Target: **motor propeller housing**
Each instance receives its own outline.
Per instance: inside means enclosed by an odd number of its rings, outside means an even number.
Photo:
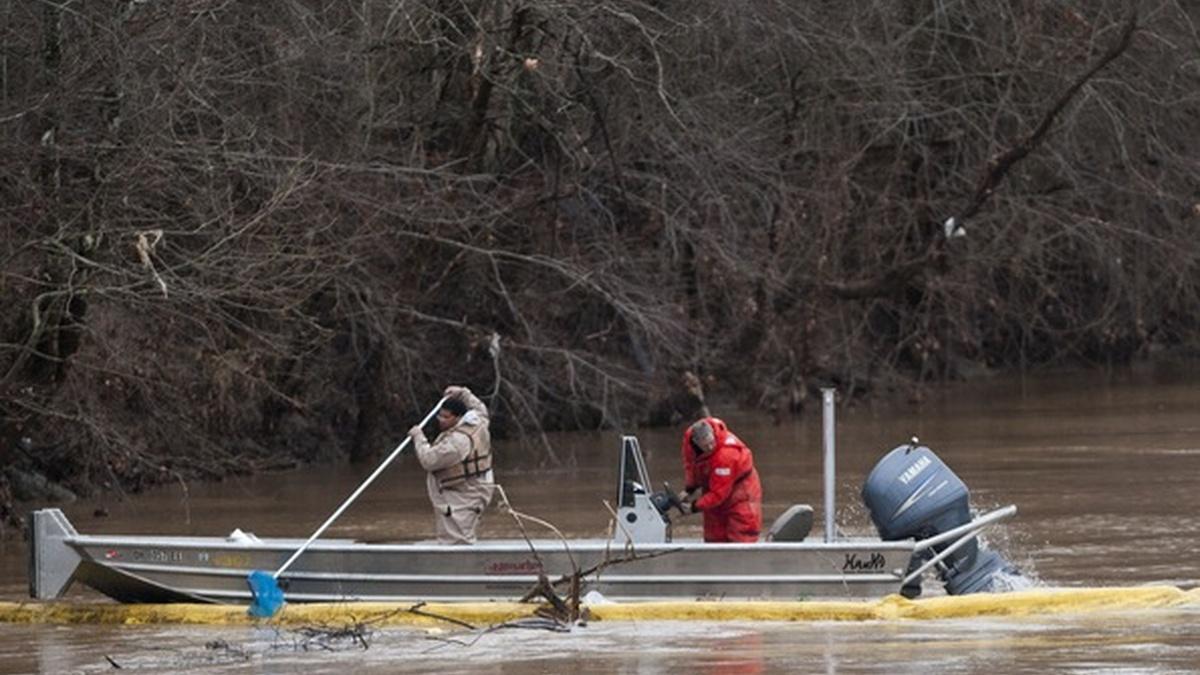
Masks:
[[[879,461],[868,476],[862,489],[862,497],[880,537],[885,540],[924,539],[949,531],[972,520],[968,489],[961,479],[930,449],[914,439],[910,443],[894,448]],[[958,547],[938,564],[938,573],[949,594],[956,595],[999,590],[997,573],[1020,574],[1014,566],[997,553],[980,547],[976,539]],[[925,561],[953,545],[953,540],[932,547],[922,555],[915,556],[908,569],[915,570]],[[907,584],[901,593],[913,598],[920,593],[920,578]]]

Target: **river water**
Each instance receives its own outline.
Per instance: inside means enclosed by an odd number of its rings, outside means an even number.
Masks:
[[[687,672],[1195,672],[1200,666],[1200,607],[1023,618],[845,623],[594,623],[563,634],[525,628],[476,633],[389,629],[376,632],[363,644],[262,629],[0,625],[0,673],[102,672],[119,668],[144,672],[492,672],[496,673]],[[1200,364],[1173,364],[1105,372],[1069,372],[950,385],[929,392],[922,402],[884,401],[838,406],[838,523],[845,533],[871,533],[871,524],[857,496],[865,475],[884,452],[915,435],[937,452],[969,486],[977,509],[1017,504],[1018,517],[989,534],[986,541],[1024,569],[1035,584],[1059,587],[1167,584],[1190,588],[1200,583]],[[64,510],[78,529],[90,533],[226,534],[236,528],[271,536],[308,536],[373,467],[315,468],[208,485],[170,486],[150,494],[67,505]],[[552,444],[570,468],[547,468],[505,459],[505,446],[498,447],[499,478],[515,508],[551,521],[569,536],[599,536],[608,524],[602,501],[614,499],[618,433],[554,434]],[[822,521],[820,410],[781,424],[751,412],[716,410],[753,448],[763,481],[767,520],[796,501],[814,504]],[[332,536],[385,541],[422,539],[432,531],[421,473],[410,457],[390,469],[328,533]],[[679,484],[678,430],[639,431],[652,479]],[[0,542],[0,600],[19,600],[26,594],[24,545]],[[511,519],[493,510],[484,521],[482,536],[517,536]],[[699,537],[699,521],[685,521],[676,527],[676,538]],[[96,600],[88,591],[75,589],[71,598]]]

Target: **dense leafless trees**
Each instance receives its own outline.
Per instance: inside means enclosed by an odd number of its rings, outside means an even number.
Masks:
[[[125,485],[378,451],[450,381],[471,384],[495,407],[500,428],[536,440],[541,428],[620,425],[664,415],[684,369],[701,373],[721,391],[782,409],[799,406],[817,380],[857,387],[956,376],[965,370],[1071,359],[1117,360],[1196,340],[1200,51],[1196,6],[1174,0],[1072,2],[949,0],[819,2],[444,0],[112,1],[0,0],[0,456],[7,464],[75,482]],[[967,236],[946,236],[950,216]]]

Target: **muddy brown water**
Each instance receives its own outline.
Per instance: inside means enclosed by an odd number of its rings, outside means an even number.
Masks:
[[[1200,667],[1200,608],[1003,619],[790,624],[718,623],[596,623],[561,634],[525,629],[478,634],[390,629],[371,634],[368,649],[347,641],[314,643],[297,633],[245,628],[46,626],[0,625],[0,673],[102,672],[120,668],[142,672],[491,672],[495,673],[688,672],[1196,672]],[[847,533],[872,531],[857,495],[864,477],[883,452],[915,435],[935,450],[971,488],[973,505],[983,508],[1017,504],[1019,515],[986,538],[1041,585],[1077,587],[1168,583],[1190,588],[1200,582],[1200,365],[1174,364],[1107,372],[1070,372],[952,385],[932,391],[920,405],[902,401],[838,407],[838,522]],[[315,468],[210,485],[172,486],[151,494],[67,505],[65,510],[78,529],[90,533],[226,534],[236,528],[272,536],[308,536],[373,467]],[[500,479],[516,508],[551,521],[570,536],[602,534],[608,522],[601,501],[614,499],[618,433],[559,434],[551,438],[558,453],[575,461],[571,468],[547,469],[506,460],[499,448]],[[723,417],[753,446],[763,480],[768,518],[799,500],[821,506],[820,411],[781,426],[751,412],[727,411]],[[427,537],[432,528],[420,473],[408,457],[387,472],[331,530],[329,535],[374,540],[412,540]],[[653,480],[679,482],[677,429],[639,431]],[[0,545],[0,600],[20,600],[26,593],[24,545],[10,541]],[[515,536],[512,520],[493,510],[484,522],[484,536]],[[699,536],[699,522],[677,525],[676,537]],[[86,590],[73,590],[74,599],[95,600]]]

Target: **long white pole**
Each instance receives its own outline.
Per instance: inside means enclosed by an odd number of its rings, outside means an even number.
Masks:
[[[822,388],[823,414],[823,440],[824,460],[823,464],[824,482],[824,542],[829,543],[836,539],[835,509],[836,497],[835,470],[835,411],[834,406],[835,388]]]

